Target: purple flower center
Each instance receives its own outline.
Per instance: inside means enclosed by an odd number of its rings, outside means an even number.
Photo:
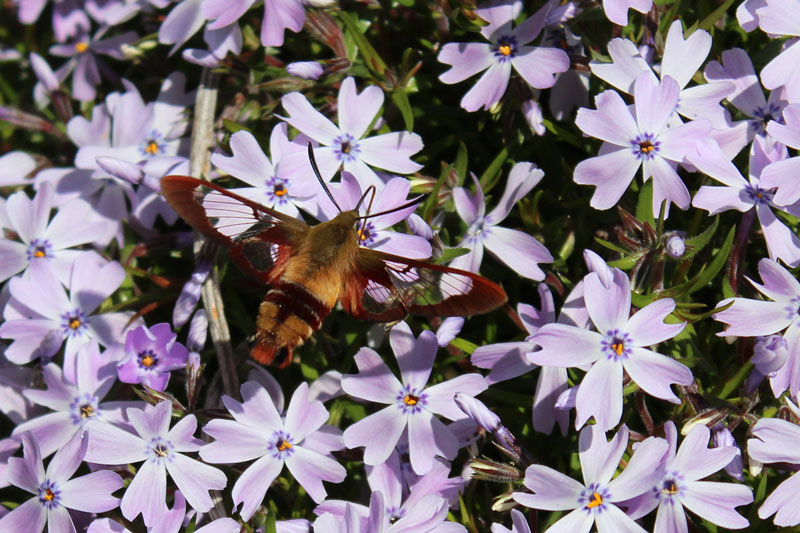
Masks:
[[[398,407],[400,408],[403,414],[414,414],[419,412],[424,408],[427,403],[427,395],[420,391],[407,385],[406,384],[399,392],[396,398]]]
[[[86,41],[80,41],[75,44],[74,47],[77,53],[81,54],[85,52],[89,49],[89,43]]]
[[[153,130],[143,142],[140,146],[140,152],[143,157],[150,157],[162,154],[166,151],[166,146],[164,142],[164,138],[162,134],[156,130]]]
[[[798,323],[800,323],[800,296],[796,296],[789,301],[787,306],[784,308],[787,314],[787,319],[794,320]]]
[[[355,138],[350,133],[346,133],[341,135],[334,140],[333,146],[337,159],[342,162],[352,162],[356,160],[357,156],[360,152],[360,147]]]
[[[26,250],[27,258],[29,262],[35,259],[53,258],[52,252],[53,246],[49,240],[36,238],[30,242]]]
[[[359,245],[366,246],[372,245],[375,240],[376,234],[377,233],[373,224],[373,223],[369,221],[362,225],[360,223],[356,231]]]
[[[268,449],[271,456],[276,459],[284,460],[290,457],[294,454],[294,447],[295,443],[291,435],[284,431],[280,430],[273,433],[270,443],[268,445]]]
[[[765,204],[769,205],[774,195],[775,189],[763,189],[757,186],[747,185],[745,189],[746,193],[751,201],[756,204]]]
[[[660,148],[660,143],[652,133],[642,133],[630,141],[633,153],[639,159],[647,159],[651,160],[655,158]]]
[[[290,196],[289,193],[286,180],[274,176],[266,179],[267,197],[274,203],[282,205],[288,204]]]
[[[603,337],[601,341],[602,350],[607,359],[616,360],[629,357],[632,351],[631,344],[632,340],[628,334],[617,329],[613,329],[608,331]]]
[[[45,480],[38,488],[38,497],[39,501],[46,509],[51,510],[57,508],[60,502],[60,491],[55,483],[49,480]]]
[[[404,516],[405,516],[406,512],[405,510],[395,506],[389,506],[385,508],[385,513],[391,525]]]
[[[502,35],[497,41],[493,49],[494,57],[501,63],[509,61],[517,55],[517,41],[515,37],[510,35]]]
[[[174,457],[174,445],[168,440],[161,437],[154,437],[147,446],[146,454],[148,460],[157,464],[161,464],[172,461]]]
[[[98,406],[99,401],[97,397],[88,393],[84,393],[74,398],[70,405],[70,416],[74,424],[81,427],[90,419],[99,415]]]
[[[769,103],[764,106],[757,107],[753,112],[753,120],[750,121],[749,127],[754,134],[761,135],[766,134],[766,127],[771,120],[774,120],[782,124],[784,123],[782,118],[781,107],[775,103]]]
[[[579,503],[587,513],[601,513],[607,509],[607,502],[611,495],[607,488],[597,483],[592,483],[582,491],[578,501]]]
[[[86,316],[82,310],[77,308],[72,311],[65,313],[61,315],[61,326],[63,330],[68,337],[76,337],[83,336],[86,332],[88,328]]]
[[[159,359],[156,353],[151,349],[146,349],[138,352],[138,364],[142,370],[155,370],[159,363]]]
[[[664,501],[670,504],[674,503],[675,499],[679,498],[684,493],[684,486],[682,482],[684,478],[677,472],[671,472],[661,483],[652,489],[657,500]]]

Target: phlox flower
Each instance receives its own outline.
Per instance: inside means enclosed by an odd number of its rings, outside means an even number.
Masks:
[[[603,0],[602,4],[606,17],[612,22],[621,26],[626,26],[628,23],[628,10],[633,9],[643,14],[648,12],[652,6],[652,0]]]
[[[148,405],[143,409],[128,408],[126,412],[137,434],[133,434],[110,424],[94,424],[85,460],[95,463],[113,465],[144,462],[123,495],[120,507],[123,516],[131,522],[141,513],[147,526],[153,526],[167,510],[165,503],[167,472],[183,494],[189,504],[199,513],[206,513],[214,505],[207,491],[224,489],[227,482],[225,474],[220,470],[188,457],[184,453],[198,451],[204,442],[193,437],[197,423],[194,415],[186,415],[170,430],[172,407],[170,401],[163,401],[155,406]]]
[[[233,134],[230,140],[232,155],[227,157],[219,153],[212,154],[211,161],[219,169],[247,183],[250,187],[229,189],[233,192],[266,206],[294,217],[300,215],[297,206],[312,198],[320,192],[318,182],[312,173],[299,175],[281,172],[280,160],[289,153],[300,152],[306,154],[308,139],[303,134],[299,135],[292,141],[288,140],[286,123],[280,123],[273,128],[270,138],[270,147],[271,161],[264,153],[253,135],[246,131],[240,131]]]
[[[678,83],[680,90],[675,112],[689,119],[708,118],[715,127],[726,127],[726,113],[719,100],[733,92],[734,84],[728,81],[719,81],[687,87],[709,53],[712,45],[712,37],[708,32],[698,29],[684,39],[682,23],[679,19],[671,24],[665,40],[662,60],[657,72],[660,79],[669,76]],[[621,91],[629,94],[633,93],[635,82],[643,72],[651,72],[655,78],[655,72],[632,41],[617,37],[608,43],[608,50],[613,63],[593,61],[589,64],[593,74]]]
[[[611,441],[606,441],[605,432],[598,424],[582,428],[579,438],[579,454],[583,480],[583,484],[544,465],[531,465],[526,469],[524,485],[534,493],[516,492],[512,495],[515,501],[527,507],[553,511],[572,511],[548,528],[549,532],[589,533],[594,525],[599,533],[637,532],[644,533],[643,529],[615,505],[640,495],[656,483],[664,475],[664,461],[668,446],[664,439],[650,437],[639,444],[621,474],[612,480],[627,447],[629,432],[624,424]]]
[[[747,441],[748,453],[751,458],[762,463],[776,463],[794,465],[800,465],[800,446],[800,429],[797,425],[784,420],[772,418],[762,418],[753,426],[751,433],[753,437]],[[800,487],[800,475],[794,473],[778,485],[766,499],[758,510],[758,516],[765,520],[774,514],[773,522],[776,526],[791,527],[800,524],[800,506],[797,505],[796,496]],[[784,466],[779,466],[780,469],[785,470]]]
[[[477,191],[473,194],[461,187],[453,189],[453,197],[456,209],[460,217],[469,226],[465,237],[458,246],[468,248],[470,252],[454,259],[449,266],[473,272],[478,272],[483,256],[484,246],[499,261],[509,267],[522,276],[539,281],[546,277],[538,263],[552,263],[552,256],[545,246],[532,236],[524,232],[502,227],[498,225],[507,217],[511,210],[544,176],[544,172],[532,163],[521,162],[514,165],[509,174],[505,189],[497,206],[487,216],[483,193],[480,183],[473,177]]]
[[[737,8],[736,13],[737,19],[740,25],[746,32],[750,32],[758,28],[758,23],[759,25],[757,10],[766,5],[766,0],[744,0]]]
[[[765,87],[772,90],[783,86],[789,102],[800,103],[800,73],[796,67],[800,60],[800,46],[797,39],[792,39],[778,56],[771,60],[761,71],[761,78]],[[800,13],[794,0],[765,0],[765,6],[756,9],[760,29],[768,34],[784,36],[800,37]]]
[[[706,520],[727,529],[742,529],[749,525],[749,521],[737,513],[733,508],[751,503],[754,499],[751,491],[746,485],[708,481],[699,481],[725,467],[738,454],[738,448],[732,446],[707,448],[711,434],[708,427],[701,424],[694,425],[678,449],[677,444],[678,433],[674,422],[668,421],[664,427],[669,446],[662,478],[655,483],[651,489],[629,503],[629,515],[633,518],[645,516],[658,507],[653,533],[689,533],[684,507]]]
[[[675,302],[669,298],[656,300],[630,317],[631,301],[630,282],[626,274],[618,269],[613,269],[613,282],[605,285],[598,273],[593,272],[584,277],[584,301],[596,332],[565,324],[545,324],[530,339],[543,349],[526,354],[531,362],[541,365],[562,367],[591,366],[578,387],[576,399],[576,427],[580,427],[593,415],[598,426],[607,431],[619,422],[622,414],[622,391],[623,369],[639,387],[651,395],[677,404],[681,402],[669,387],[673,383],[688,385],[694,380],[690,369],[672,358],[644,348],[675,337],[683,330],[685,323],[665,323],[664,319],[675,309]]]
[[[82,3],[75,0],[53,0],[52,27],[57,41],[62,42],[82,32],[88,31],[91,23],[86,13],[81,7]],[[15,2],[19,7],[18,16],[21,23],[26,24],[32,24],[37,21],[48,0],[19,0]]]
[[[170,371],[185,368],[188,357],[188,349],[180,343],[176,342],[177,334],[173,332],[168,323],[160,323],[149,328],[143,324],[127,333],[125,344],[125,352],[128,356],[119,362],[117,368],[120,381],[127,383],[140,383],[159,391],[163,391],[169,382]]]
[[[800,157],[794,157],[775,162],[762,170],[762,182],[765,187],[777,187],[773,200],[776,205],[795,208],[800,199],[800,187],[796,178],[800,169]],[[783,113],[784,125],[778,120],[771,120],[767,126],[767,132],[778,141],[792,148],[800,150],[800,104],[791,104],[784,109]]]
[[[506,90],[513,67],[526,82],[534,88],[541,89],[552,87],[555,82],[555,74],[568,71],[570,63],[569,58],[564,50],[557,48],[528,46],[541,32],[553,2],[548,2],[542,9],[512,29],[512,22],[519,14],[522,8],[522,1],[507,2],[498,0],[492,0],[475,8],[475,13],[489,23],[481,29],[481,34],[491,43],[449,43],[444,45],[437,58],[440,62],[451,65],[451,69],[441,75],[438,79],[447,84],[458,83],[482,71],[487,70],[461,100],[461,106],[468,111],[475,111],[482,107],[488,109],[500,100]]]
[[[788,271],[773,260],[765,258],[759,261],[758,268],[763,284],[757,283],[749,278],[746,278],[758,291],[772,301],[741,298],[726,299],[719,303],[718,308],[732,302],[731,307],[714,314],[714,319],[727,324],[725,331],[718,333],[719,336],[756,337],[782,333],[783,338],[786,342],[786,362],[776,370],[770,378],[771,387],[776,398],[789,388],[793,398],[800,392],[800,282]]]
[[[413,206],[384,215],[371,217],[362,222],[358,221],[357,233],[360,245],[380,251],[405,257],[425,259],[432,255],[431,243],[425,238],[415,235],[393,231],[390,228],[407,219],[417,206]],[[377,192],[372,199],[369,195],[359,206],[359,214],[378,213],[396,208],[406,203],[411,186],[409,179],[396,177],[376,187]],[[346,171],[341,173],[341,183],[330,185],[330,190],[342,210],[354,209],[362,196],[362,186],[353,175]],[[320,212],[316,215],[322,220],[332,220],[339,212],[327,198],[320,193],[317,201]]]
[[[578,127],[586,134],[605,141],[598,156],[580,162],[575,168],[573,178],[576,183],[597,186],[589,205],[597,209],[607,209],[616,205],[641,166],[645,179],[653,178],[653,212],[659,212],[662,201],[667,200],[667,209],[671,201],[684,210],[690,206],[690,194],[674,169],[694,147],[697,140],[709,134],[712,124],[706,120],[697,120],[675,127],[669,127],[668,122],[677,105],[680,87],[672,77],[666,76],[658,84],[651,72],[643,72],[636,80],[633,91],[635,100],[634,106],[628,107],[617,92],[609,90],[598,95],[595,100],[597,110],[579,109],[576,120]]]
[[[263,46],[281,46],[284,41],[284,33],[287,28],[296,33],[302,30],[305,19],[305,13],[303,3],[298,0],[265,0],[264,5],[264,15],[261,28],[261,42]],[[233,2],[226,0],[202,0],[202,14],[206,18],[213,21],[207,25],[209,29],[219,29],[232,24],[239,20],[250,7],[254,4],[256,0],[237,0]]]
[[[95,513],[105,512],[117,507],[120,500],[111,494],[123,486],[123,481],[119,475],[108,470],[96,471],[77,478],[71,479],[82,463],[87,450],[87,441],[78,433],[56,453],[45,470],[36,440],[31,434],[27,433],[22,436],[24,458],[9,458],[7,475],[11,484],[33,494],[34,498],[28,500],[0,519],[0,531],[36,533],[42,533],[46,524],[50,533],[75,533],[76,529],[68,510]]]
[[[186,501],[181,491],[175,491],[173,508],[166,511],[155,526],[148,528],[148,533],[179,533],[186,516]],[[215,520],[204,526],[195,529],[194,533],[239,533],[242,525],[228,517]],[[93,521],[89,526],[85,533],[132,533],[127,528],[115,521],[108,518],[100,518]],[[277,533],[283,533],[278,525]]]
[[[28,154],[21,151],[12,151],[0,156],[0,186],[21,185],[29,183],[31,181],[25,178],[36,168],[36,161]]]
[[[70,278],[69,297],[60,282],[46,270],[34,270],[27,279],[15,278],[9,282],[9,290],[13,298],[4,311],[6,322],[0,325],[0,337],[14,339],[4,355],[15,364],[24,364],[38,357],[49,357],[55,354],[66,340],[63,369],[66,377],[74,383],[77,375],[76,356],[80,347],[95,338],[102,346],[109,346],[116,342],[133,315],[129,312],[94,314],[99,305],[119,287],[125,278],[125,271],[119,263],[106,261],[95,253],[84,253],[75,260]],[[18,303],[25,311],[19,312],[13,302]]]
[[[296,92],[285,95],[282,99],[282,104],[289,116],[282,119],[321,145],[313,150],[323,179],[329,181],[340,167],[354,175],[364,187],[383,184],[382,180],[371,167],[379,168],[391,172],[407,174],[423,168],[409,158],[422,149],[423,145],[420,135],[407,132],[393,132],[366,138],[362,138],[382,106],[384,99],[383,91],[373,84],[357,94],[354,78],[348,77],[341,84],[338,96],[338,126],[316,110],[304,96]],[[283,170],[289,175],[311,175],[311,169],[306,152],[288,154],[282,161]]]
[[[76,99],[82,101],[93,101],[96,96],[96,87],[101,81],[101,68],[106,76],[111,70],[104,65],[101,67],[102,62],[99,56],[104,55],[119,60],[126,59],[121,49],[125,45],[129,45],[137,39],[136,33],[128,32],[105,39],[102,38],[110,27],[101,28],[91,37],[84,31],[77,33],[71,43],[53,45],[49,51],[52,55],[71,58],[64,65],[57,69],[55,74],[58,79],[63,80],[72,72],[72,96]]]
[[[713,140],[703,139],[697,143],[697,155],[689,157],[690,161],[702,172],[723,183],[726,186],[702,186],[693,199],[692,205],[708,211],[711,216],[732,209],[746,213],[754,210],[762,229],[770,258],[774,260],[781,260],[791,267],[800,265],[800,239],[775,215],[774,210],[787,212],[796,216],[800,216],[800,206],[779,207],[773,200],[776,193],[775,189],[762,184],[761,178],[771,166],[784,159],[785,149],[775,148],[769,152],[765,152],[761,143],[754,144],[751,152],[748,175],[749,179],[745,179],[734,164],[730,162]]]
[[[238,24],[233,23],[212,30],[207,24],[203,11],[204,0],[184,0],[176,4],[159,27],[158,36],[159,43],[173,45],[168,55],[173,54],[196,33],[205,26],[203,34],[204,40],[208,46],[208,50],[196,49],[187,49],[183,51],[182,57],[189,62],[210,68],[216,67],[224,59],[228,52],[239,54],[242,48],[242,33]]]
[[[92,242],[104,234],[107,229],[102,222],[86,219],[85,212],[92,210],[88,203],[80,199],[75,199],[61,208],[50,221],[54,192],[51,183],[43,183],[34,197],[30,200],[24,191],[15,192],[7,200],[5,209],[9,224],[7,229],[15,232],[21,242],[0,237],[0,282],[31,268],[46,269],[65,285],[69,283],[73,264],[80,255],[88,253],[71,248]]]
[[[270,485],[286,466],[295,479],[317,503],[325,499],[327,493],[321,481],[338,483],[344,480],[347,472],[329,453],[342,445],[330,446],[327,439],[316,439],[315,435],[326,422],[329,414],[320,401],[309,402],[308,385],[303,382],[292,396],[284,419],[280,414],[265,388],[255,381],[248,381],[241,386],[243,404],[227,396],[223,396],[223,402],[234,420],[212,419],[202,430],[216,440],[200,449],[200,456],[207,462],[228,464],[255,460],[241,475],[232,489],[233,505],[243,504],[240,512],[241,518],[248,521],[261,504]]]
[[[523,513],[516,509],[512,509],[510,514],[512,521],[512,527],[510,530],[502,525],[501,524],[493,523],[491,527],[491,533],[531,533],[530,527]]]
[[[390,343],[399,365],[402,381],[398,380],[376,352],[364,347],[354,356],[360,374],[342,376],[342,387],[346,393],[354,397],[389,405],[380,411],[365,418],[348,427],[343,435],[345,445],[349,448],[364,446],[364,462],[368,465],[377,465],[386,461],[396,446],[404,431],[408,431],[409,456],[413,470],[418,474],[425,474],[433,467],[434,457],[439,456],[451,460],[455,458],[459,447],[457,438],[435,414],[451,420],[463,419],[464,415],[454,402],[455,392],[476,395],[488,387],[480,374],[466,374],[426,388],[438,347],[437,339],[431,331],[423,331],[416,340],[408,325],[401,321],[390,332]]]
[[[66,378],[59,367],[52,362],[42,368],[42,378],[47,386],[47,390],[27,388],[24,392],[25,397],[37,404],[55,411],[31,419],[18,425],[13,432],[14,437],[30,432],[36,439],[42,454],[45,458],[61,447],[76,434],[82,433],[86,439],[91,439],[93,423],[105,423],[126,424],[122,410],[128,407],[141,407],[143,402],[131,401],[103,401],[117,379],[113,361],[109,361],[108,352],[101,354],[96,342],[92,341],[80,348],[76,358],[78,371],[75,381]]]

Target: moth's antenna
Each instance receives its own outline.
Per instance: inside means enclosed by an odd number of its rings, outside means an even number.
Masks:
[[[359,220],[380,216],[400,211],[420,203],[426,199],[428,195],[426,194],[418,197],[404,204],[388,210],[376,213],[372,213],[356,218]]]
[[[361,205],[364,201],[368,194],[372,194],[371,195],[367,210],[367,214],[371,209],[372,203],[376,194],[376,188],[374,185],[370,185],[366,190],[359,200],[357,204],[353,210],[358,211]]]
[[[343,211],[334,198],[331,193],[326,184],[321,176],[319,169],[314,156],[312,144],[309,142],[307,146],[309,159],[312,169],[316,177],[320,183],[323,189],[329,198],[340,213]]]

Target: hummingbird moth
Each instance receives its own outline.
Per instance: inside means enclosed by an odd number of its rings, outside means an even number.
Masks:
[[[309,144],[309,156],[312,166],[327,195],[340,211],[335,218],[313,226],[241,196],[212,183],[187,176],[171,175],[161,179],[162,194],[177,213],[198,232],[229,250],[230,257],[244,272],[269,286],[259,309],[256,334],[251,356],[262,364],[286,367],[291,362],[292,350],[317,331],[338,300],[347,313],[357,318],[379,322],[402,320],[408,314],[427,316],[470,316],[491,311],[508,301],[502,287],[477,274],[369,249],[359,244],[358,226],[366,219],[388,212],[360,215],[357,209],[341,210],[320,176]],[[392,211],[406,208],[417,202],[411,202]]]

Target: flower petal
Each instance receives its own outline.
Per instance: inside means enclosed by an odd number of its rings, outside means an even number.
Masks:
[[[440,420],[429,411],[423,410],[408,416],[408,433],[410,462],[415,473],[421,475],[428,473],[432,469],[434,456],[440,456],[452,461],[455,457],[459,447],[457,438]]]
[[[594,483],[602,485],[606,485],[611,479],[617,469],[628,444],[629,434],[628,428],[624,424],[608,443],[605,431],[597,425],[585,426],[580,432],[579,441],[579,455],[584,482],[587,486]]]
[[[631,300],[630,282],[626,274],[618,269],[613,269],[613,282],[606,287],[598,273],[593,272],[584,277],[584,301],[590,316],[598,331],[602,334],[616,329],[624,331],[630,314]]]
[[[499,101],[506,91],[511,71],[511,66],[510,62],[497,62],[492,64],[476,83],[464,96],[461,101],[461,107],[470,112],[476,111],[482,107],[486,110]]]
[[[640,160],[626,147],[615,151],[581,161],[574,169],[573,180],[577,183],[583,185],[596,185],[590,204],[593,208],[601,210],[608,209],[616,205],[629,186],[641,164]]]
[[[407,424],[407,417],[393,404],[349,426],[344,432],[343,437],[345,445],[349,448],[364,446],[364,462],[369,465],[379,464],[385,461],[389,456],[399,440],[401,435]]]
[[[284,467],[284,462],[268,455],[264,455],[245,470],[238,478],[232,490],[232,497],[235,509],[240,503],[244,503],[239,513],[242,519],[246,521],[250,519],[262,502],[269,487]]]
[[[680,399],[672,392],[670,385],[674,383],[686,386],[692,383],[693,379],[691,370],[681,363],[669,357],[647,349],[637,347],[633,349],[632,354],[622,363],[633,381],[649,394],[676,404],[680,404]]]
[[[301,94],[294,92],[286,95],[282,97],[281,101],[284,108],[290,117],[282,119],[309,137],[318,142],[330,146],[341,133],[338,127],[313,107],[307,99]]]
[[[622,366],[619,362],[601,357],[591,368],[584,377],[578,388],[576,400],[576,428],[582,427],[590,417],[594,416],[597,426],[605,431],[612,428],[619,422],[622,412]]]
[[[364,134],[383,104],[384,94],[380,87],[373,85],[368,86],[358,95],[354,77],[347,77],[341,84],[338,96],[338,121],[340,130],[344,133],[348,133],[356,139],[360,139]]]
[[[355,397],[375,402],[393,404],[398,393],[402,390],[403,386],[376,352],[369,348],[361,348],[354,358],[359,370],[359,375],[342,375],[342,389],[348,394]]]
[[[166,494],[166,471],[164,466],[151,461],[145,461],[123,495],[120,507],[123,515],[127,520],[132,521],[141,513],[146,525],[153,526],[168,509],[165,502]]]
[[[665,318],[675,309],[675,302],[670,298],[663,298],[655,301],[640,310],[629,319],[624,331],[630,334],[636,346],[650,346],[674,337],[682,331],[687,323],[668,324],[664,322]]]
[[[686,484],[681,500],[684,506],[699,516],[710,522],[727,529],[740,529],[745,528],[749,525],[749,521],[736,512],[734,508],[739,506],[748,504],[753,501],[753,495],[749,487],[731,483],[727,483],[700,481],[694,481]]]
[[[601,358],[601,337],[598,333],[569,325],[555,323],[557,324],[546,324],[531,337],[530,341],[541,346],[542,350],[527,353],[528,360],[532,363],[543,366],[562,367],[566,368],[587,365]]]
[[[486,43],[448,43],[443,46],[437,58],[440,62],[453,66],[448,70],[439,76],[439,80],[448,84],[458,83],[490,67],[495,61],[490,45]]]
[[[227,478],[221,470],[185,456],[176,452],[166,467],[170,475],[190,505],[201,514],[213,508],[213,502],[207,491],[214,490],[222,490],[227,484]]]
[[[109,470],[100,470],[68,481],[61,486],[61,504],[70,509],[86,512],[95,513],[105,512],[115,508],[120,505],[120,499],[110,495],[114,492],[123,487],[124,483],[121,477],[116,473]]]
[[[295,447],[295,453],[286,459],[286,465],[294,478],[318,504],[326,498],[327,493],[322,483],[324,481],[339,483],[345,479],[347,473],[344,467],[335,460],[302,447]]]
[[[505,264],[522,276],[530,279],[542,281],[545,275],[537,263],[549,263],[553,262],[553,257],[544,245],[532,236],[520,231],[496,226],[484,230],[483,242],[485,247],[501,262]]]
[[[541,465],[530,465],[525,472],[525,486],[536,494],[517,492],[513,494],[514,500],[523,505],[533,508],[554,511],[574,509],[580,505],[578,501],[581,494],[585,487],[577,481],[551,468]]]

